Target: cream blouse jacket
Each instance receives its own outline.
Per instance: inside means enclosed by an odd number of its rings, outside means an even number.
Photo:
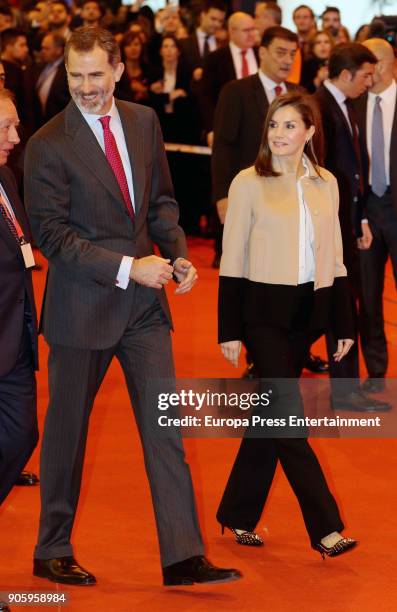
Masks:
[[[299,203],[296,173],[286,174],[276,177],[260,177],[253,166],[240,172],[234,179],[230,187],[223,239],[223,252],[220,269],[219,316],[219,341],[242,338],[241,315],[231,302],[243,302],[244,285],[241,281],[277,286],[297,286],[299,278]],[[347,272],[343,262],[343,248],[338,213],[339,198],[337,180],[328,170],[319,167],[320,177],[309,160],[305,155],[304,163],[308,171],[300,180],[304,200],[310,212],[314,233],[314,253],[315,263],[314,290],[335,288],[335,279],[339,279],[331,308],[336,305],[338,310],[336,326],[339,339],[349,337],[351,318],[347,281]],[[276,287],[274,294],[276,301],[280,295]],[[326,290],[328,307],[330,302],[330,292]]]

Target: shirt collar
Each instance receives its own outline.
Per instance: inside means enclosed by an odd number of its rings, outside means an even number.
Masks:
[[[375,100],[376,97],[380,97],[382,100],[387,101],[391,101],[395,99],[397,90],[397,84],[395,80],[393,80],[389,87],[382,92],[380,93],[368,92],[369,98],[371,100]]]
[[[214,35],[208,35],[203,31],[199,28],[197,28],[196,33],[197,31],[197,36],[203,39],[204,41],[208,36],[208,40],[212,39]]]
[[[236,45],[231,41],[230,40],[229,45],[230,49],[232,53],[237,54],[241,56],[243,49],[242,49]],[[250,48],[246,50],[246,51],[248,55],[251,51],[252,53],[252,48]]]
[[[93,127],[96,122],[102,117],[105,116],[105,115],[96,114],[88,113],[84,111],[77,105],[79,109],[83,116],[83,117],[90,127]],[[109,111],[106,115],[106,116],[110,116],[112,118],[118,118],[118,112],[116,107],[114,97],[112,100],[112,105]]]
[[[47,68],[47,70],[54,69],[58,67],[64,60],[64,58],[62,55],[61,57],[46,66],[45,69]]]
[[[285,87],[285,82],[277,83],[271,79],[261,70],[258,70],[258,75],[265,89],[274,91],[275,87],[277,86],[281,86],[284,91]]]
[[[328,79],[326,79],[323,83],[324,85],[333,96],[339,104],[341,104],[345,102],[346,98],[345,94],[333,83]]]

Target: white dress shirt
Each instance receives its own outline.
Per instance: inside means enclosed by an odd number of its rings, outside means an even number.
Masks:
[[[202,56],[203,58],[204,54],[205,41],[208,35],[199,28],[196,29],[196,34],[198,42],[199,50],[201,58]],[[216,39],[214,35],[210,35],[207,40],[208,40],[208,47],[210,52],[211,52],[217,49],[217,44]]]
[[[304,158],[302,160],[306,173],[297,180],[297,188],[299,204],[299,253],[298,284],[301,284],[314,281],[315,277],[314,235],[314,230],[311,215],[304,198],[301,181],[309,175],[309,169],[305,163]]]
[[[120,117],[113,98],[111,109],[105,114],[111,117],[109,126],[114,135],[121,159],[126,177],[132,205],[135,211],[134,192],[131,165],[123,130]],[[80,107],[81,113],[97,139],[104,153],[105,153],[105,148],[103,128],[100,119],[103,115],[92,114],[84,112]],[[123,256],[116,280],[115,285],[122,289],[127,289],[130,278],[129,276],[133,258],[128,256]]]
[[[231,52],[237,79],[242,79],[242,49],[237,46],[232,42],[230,42],[229,47]],[[245,56],[248,64],[249,75],[257,74],[258,70],[258,66],[254,51],[251,47],[246,52]]]
[[[372,167],[371,163],[372,145],[372,129],[373,113],[375,104],[375,100],[378,95],[381,99],[380,103],[382,111],[383,129],[385,149],[385,165],[387,185],[390,185],[390,155],[391,137],[395,111],[397,90],[397,84],[394,79],[390,86],[382,92],[377,94],[370,92],[368,94],[367,113],[366,120],[367,146],[370,163],[369,182],[372,186]]]
[[[339,89],[327,78],[323,83],[326,88],[333,96],[338,104],[344,115],[350,128],[351,133],[353,133],[352,127],[350,121],[346,105],[345,103],[347,98],[343,92]]]
[[[270,105],[276,96],[275,88],[279,85],[282,89],[282,94],[287,92],[287,88],[285,82],[277,83],[268,77],[263,71],[259,69],[258,74],[265,91],[266,96]]]

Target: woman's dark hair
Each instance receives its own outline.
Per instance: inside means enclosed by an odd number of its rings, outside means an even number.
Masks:
[[[126,60],[125,55],[125,47],[129,46],[133,42],[136,40],[139,40],[141,47],[141,53],[139,59],[141,63],[145,60],[144,54],[145,50],[145,46],[142,40],[140,33],[132,31],[127,31],[123,36],[120,42],[121,60],[123,63]]]
[[[331,51],[334,45],[334,41],[331,35],[328,31],[324,30],[317,30],[309,37],[308,44],[308,54],[312,57],[316,57],[314,54],[314,47],[317,41],[317,37],[320,35],[324,35],[327,36],[331,44]]]
[[[160,48],[161,48],[162,45],[165,39],[171,39],[175,44],[179,52],[181,52],[181,45],[179,39],[173,34],[166,34],[164,35],[163,35]]]
[[[318,108],[312,97],[306,94],[295,92],[290,92],[279,96],[274,99],[269,108],[265,121],[259,152],[255,164],[255,170],[259,176],[272,177],[280,176],[280,173],[274,170],[272,162],[272,155],[268,141],[268,134],[270,122],[276,112],[283,107],[290,106],[294,108],[300,115],[307,129],[313,125],[315,128],[315,132],[313,136],[305,147],[304,152],[313,164],[318,175],[320,176],[319,167],[323,162],[323,135],[320,116]]]

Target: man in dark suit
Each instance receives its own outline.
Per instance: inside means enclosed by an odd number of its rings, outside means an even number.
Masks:
[[[229,44],[209,54],[204,63],[201,100],[203,122],[204,128],[208,135],[208,144],[212,145],[212,136],[214,112],[222,87],[229,81],[246,77],[256,73],[258,69],[257,58],[254,48],[255,42],[255,24],[253,18],[246,13],[238,12],[232,14],[228,21]]]
[[[368,249],[373,238],[364,217],[365,180],[367,175],[368,161],[366,150],[358,128],[352,100],[363,94],[371,85],[376,62],[376,57],[365,47],[358,43],[345,43],[333,48],[329,62],[329,79],[325,81],[314,95],[320,110],[325,138],[325,167],[337,177],[340,197],[339,214],[343,242],[344,262],[347,268],[352,300],[352,307],[357,314],[356,304],[361,290],[358,249]],[[390,409],[390,405],[370,398],[359,388],[358,341],[342,362],[337,362],[332,358],[336,351],[336,340],[327,333],[327,344],[332,390],[332,404],[334,409],[342,409],[363,412],[381,411]]]
[[[227,84],[222,91],[216,108],[214,124],[214,139],[212,161],[213,199],[216,203],[220,219],[223,225],[227,207],[227,197],[230,184],[239,171],[253,165],[258,153],[265,118],[270,104],[274,98],[284,92],[299,89],[299,87],[287,81],[298,46],[298,36],[286,28],[275,26],[265,31],[259,50],[260,68],[257,74]]]
[[[199,25],[192,34],[185,39],[180,39],[182,55],[181,53],[181,59],[190,75],[193,77],[194,81],[199,81],[202,76],[202,71],[205,60],[209,54],[217,49],[217,44],[215,36],[216,32],[223,27],[226,11],[226,6],[222,0],[207,0],[204,5],[199,17]]]
[[[96,578],[74,560],[70,539],[79,495],[89,417],[97,391],[113,357],[117,357],[123,369],[141,437],[156,519],[165,586],[198,582],[226,582],[241,577],[238,571],[215,568],[205,559],[189,469],[186,463],[179,428],[170,429],[165,436],[158,433],[156,409],[158,394],[174,390],[174,370],[170,334],[172,324],[164,289],[173,273],[180,284],[176,291],[179,295],[191,290],[197,278],[196,270],[187,259],[185,236],[177,223],[178,209],[174,198],[159,125],[154,112],[147,107],[113,100],[114,88],[123,71],[118,44],[108,31],[82,27],[74,32],[66,45],[65,58],[72,100],[66,108],[32,137],[26,151],[25,183],[27,204],[37,244],[49,261],[49,273],[43,310],[42,329],[50,348],[49,367],[50,395],[41,455],[42,505],[38,543],[35,550],[34,574],[58,582],[82,585],[96,584]],[[163,257],[155,256],[152,241],[156,242]]]
[[[385,385],[384,379],[388,364],[388,356],[383,314],[383,294],[385,266],[390,254],[395,281],[397,284],[397,163],[396,156],[390,153],[397,150],[397,109],[396,105],[397,87],[394,75],[394,52],[392,46],[383,39],[373,38],[363,43],[376,57],[378,61],[375,69],[373,85],[367,94],[358,99],[356,107],[360,132],[365,140],[370,161],[369,178],[369,188],[366,201],[366,214],[373,238],[369,249],[359,251],[361,271],[360,330],[361,345],[369,377],[363,384],[363,389],[368,392],[378,392],[383,390]]]
[[[40,127],[59,112],[64,109],[70,99],[70,95],[68,87],[66,71],[63,59],[64,46],[65,42],[64,38],[52,33],[48,33],[43,39],[41,43],[41,58],[44,64],[41,69],[35,84],[35,89],[40,102],[41,112]]]
[[[38,363],[36,320],[36,315],[31,275],[31,269],[34,263],[30,247],[30,233],[24,208],[19,198],[15,179],[6,164],[10,152],[19,141],[17,130],[19,119],[10,91],[2,89],[0,93],[0,281],[1,288],[0,293],[0,504],[4,501],[13,485],[17,483],[22,470],[32,453],[38,441],[35,370]]]

